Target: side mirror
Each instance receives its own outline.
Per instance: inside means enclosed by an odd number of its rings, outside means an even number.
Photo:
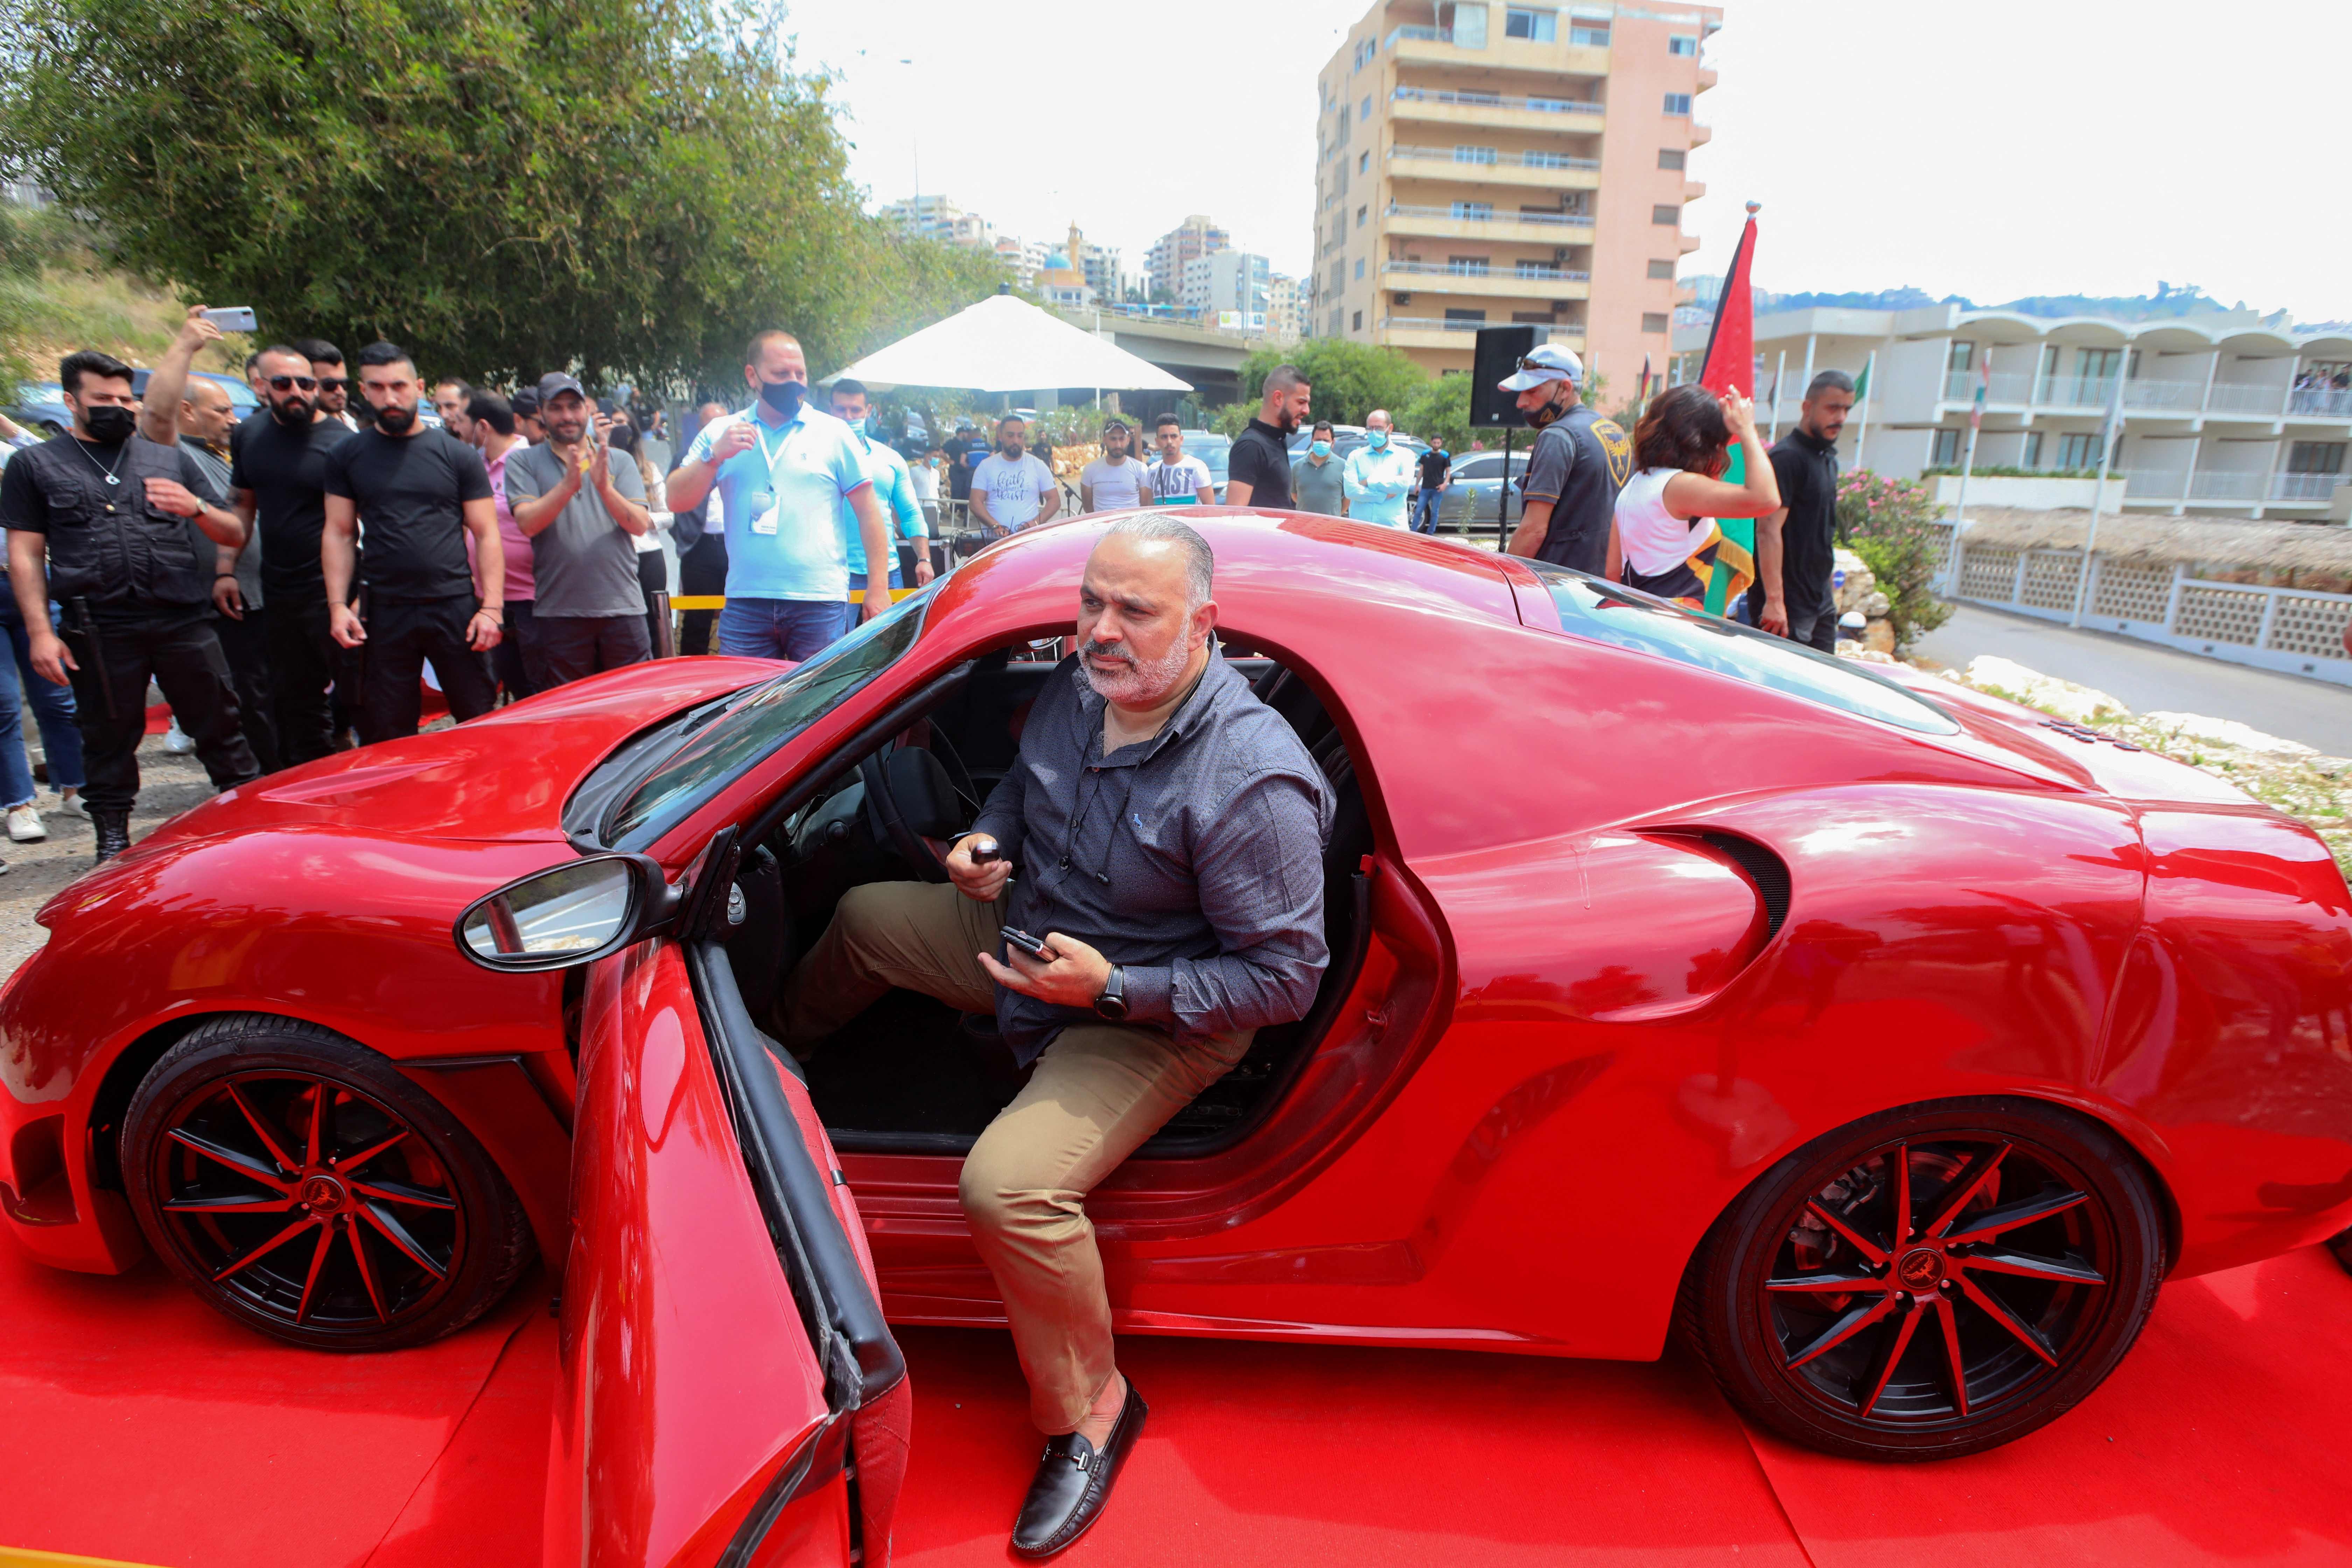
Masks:
[[[613,854],[586,858],[523,877],[476,901],[460,915],[454,929],[457,946],[473,963],[506,973],[568,968],[593,962],[652,934],[674,914],[680,896],[668,887],[660,865],[647,857]]]

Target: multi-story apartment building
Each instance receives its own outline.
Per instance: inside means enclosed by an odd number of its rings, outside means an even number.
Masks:
[[[951,198],[940,195],[912,196],[884,205],[877,216],[919,237],[935,238],[983,249],[992,248],[996,238],[992,224],[978,215],[963,211]]]
[[[1693,114],[1696,100],[1717,79],[1700,55],[1722,14],[1717,6],[1638,4],[1379,0],[1351,29],[1319,77],[1313,332],[1400,347],[1431,370],[1467,369],[1477,326],[1518,321],[1542,324],[1623,388],[1638,376],[1643,357],[1667,358],[1678,259],[1699,243],[1682,230],[1683,207],[1705,189],[1686,177],[1688,152],[1709,138]]]
[[[2097,468],[2102,434],[2119,392],[2122,428],[2109,464],[2129,510],[2316,519],[2326,512],[2352,448],[2352,335],[2270,327],[2248,312],[2132,322],[2088,317],[2050,319],[1941,304],[1908,310],[1817,309],[1767,315],[1755,321],[1760,420],[1792,425],[1811,372],[1829,367],[1857,374],[1876,353],[1869,391],[1866,446],[1860,418],[1850,419],[1841,441],[1841,460],[1899,478],[1961,465],[1979,378],[1988,384],[1975,465],[2075,474]],[[1694,377],[1708,329],[1700,323],[1677,332],[1675,374]]]
[[[1192,259],[1232,248],[1231,236],[1203,215],[1191,215],[1178,226],[1156,239],[1147,255],[1146,269],[1150,289],[1155,292],[1164,291],[1173,300],[1182,288],[1184,264]]]
[[[1271,268],[1265,256],[1236,250],[1224,250],[1189,259],[1183,266],[1177,302],[1209,325],[1225,324],[1220,320],[1231,314],[1241,318],[1234,325],[1244,331],[1264,331],[1269,305]]]
[[[1279,273],[1272,273],[1268,276],[1265,336],[1278,343],[1297,342],[1304,333],[1304,302],[1299,280]]]

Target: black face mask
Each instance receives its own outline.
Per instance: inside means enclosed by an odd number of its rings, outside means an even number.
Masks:
[[[272,417],[279,426],[289,428],[303,428],[313,423],[315,410],[310,399],[297,396],[289,398],[281,404],[274,402],[270,405]]]
[[[1530,424],[1539,430],[1559,420],[1566,411],[1555,393],[1553,396],[1528,416]]]
[[[375,409],[374,423],[377,428],[387,435],[404,436],[416,424],[417,409],[394,406]]]
[[[117,405],[102,405],[87,408],[84,412],[84,423],[90,437],[100,444],[115,444],[127,440],[137,429],[137,416],[131,409]]]
[[[780,382],[763,382],[760,390],[761,400],[772,410],[788,418],[797,415],[807,391],[805,383],[788,380]]]

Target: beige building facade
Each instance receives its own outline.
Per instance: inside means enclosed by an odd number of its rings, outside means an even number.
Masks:
[[[1687,177],[1688,153],[1709,137],[1693,111],[1716,78],[1702,51],[1722,17],[1718,7],[1594,3],[1558,5],[1480,0],[1380,0],[1354,26],[1318,76],[1316,221],[1307,331],[1400,348],[1431,371],[1468,370],[1478,326],[1529,321],[1579,352],[1619,390],[1631,390],[1646,354],[1660,372],[1667,361],[1679,259],[1699,244],[1682,226],[1683,207],[1705,190]]]

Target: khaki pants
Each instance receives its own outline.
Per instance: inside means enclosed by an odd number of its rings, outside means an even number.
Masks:
[[[1026,1086],[981,1135],[963,1165],[959,1191],[975,1243],[997,1282],[1033,1399],[1033,1419],[1047,1435],[1074,1431],[1115,1369],[1110,1310],[1094,1231],[1083,1207],[1087,1194],[1168,1120],[1243,1058],[1254,1030],[1181,1044],[1152,1028],[1097,1023],[1066,1028],[1041,1056]],[[839,1028],[893,987],[917,991],[969,1012],[992,1012],[996,989],[975,955],[997,951],[1003,905],[974,901],[947,884],[885,883],[859,886],[845,895],[825,933],[798,964],[777,1005],[778,1037],[801,1049]]]

